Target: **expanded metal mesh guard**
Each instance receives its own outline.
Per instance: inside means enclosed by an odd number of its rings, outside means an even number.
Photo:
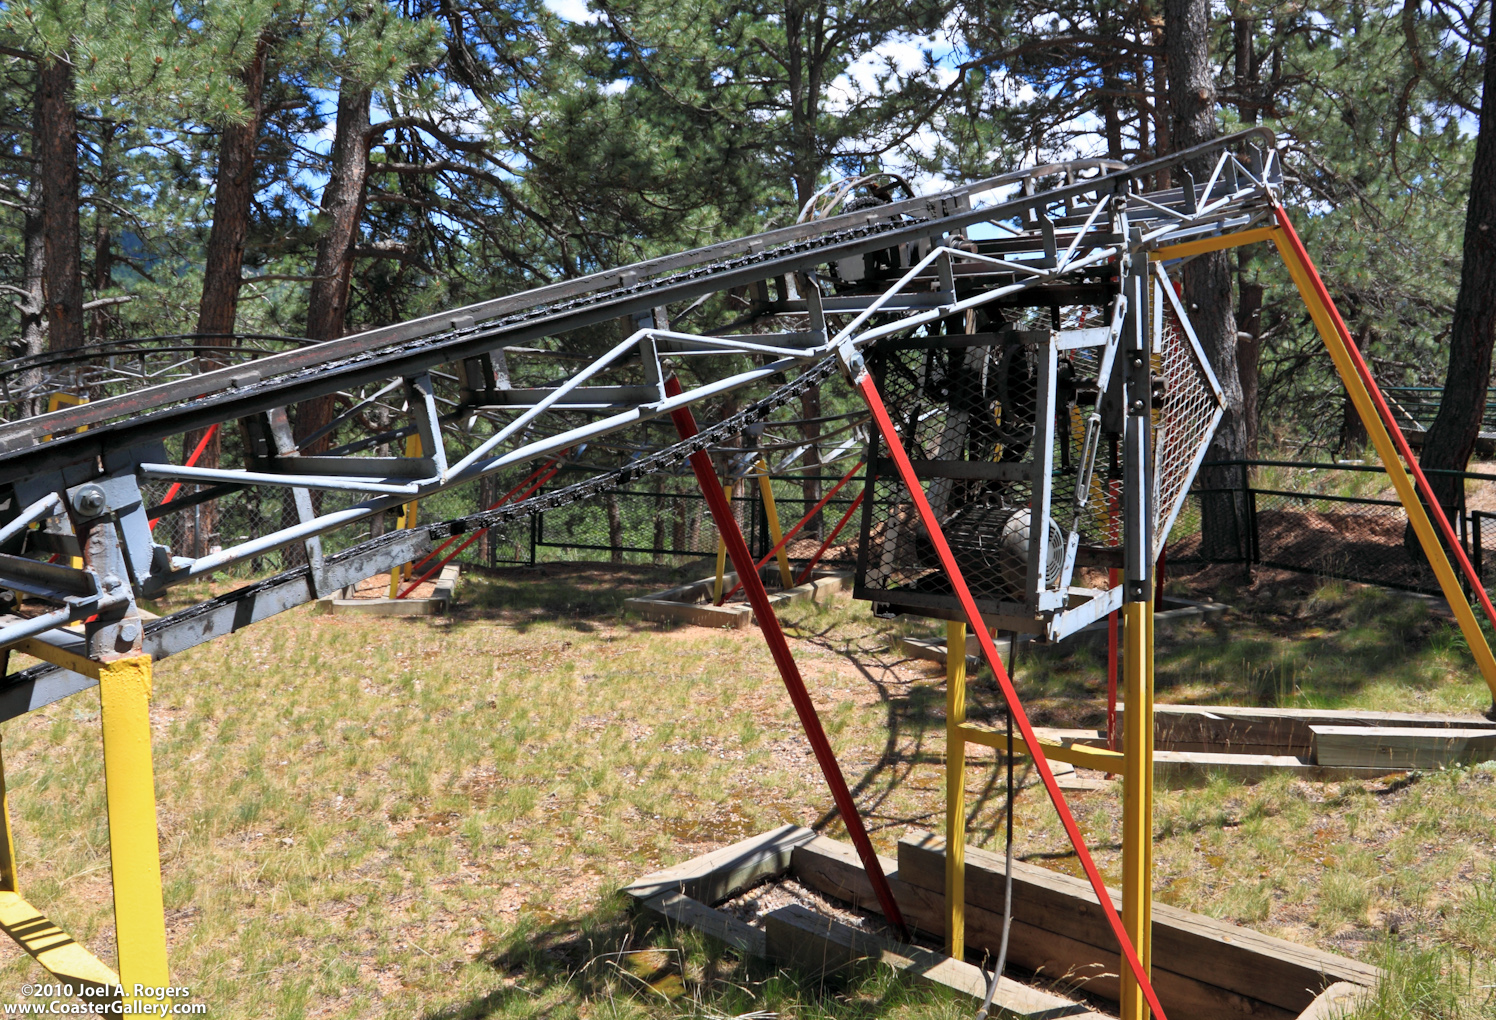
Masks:
[[[1165,282],[1156,286],[1155,297],[1161,307],[1155,361],[1165,383],[1162,405],[1155,413],[1154,448],[1156,452],[1154,556],[1163,550],[1170,528],[1180,511],[1223,407],[1202,351],[1169,294],[1164,292]]]
[[[1079,327],[1109,320],[1106,308],[1069,306],[1029,315],[1021,330],[889,340],[869,351],[867,362],[973,595],[984,612],[1040,622],[1074,596],[1092,598],[1107,582],[1084,567],[1121,562],[1123,466],[1116,437],[1098,431],[1094,467],[1082,482],[1087,429],[1102,402],[1098,378],[1106,346],[1069,347]],[[1219,390],[1164,273],[1157,271],[1150,317],[1154,398],[1151,491],[1156,556],[1181,508],[1222,410]],[[855,596],[905,612],[946,615],[958,606],[904,485],[875,439],[869,463]],[[1040,579],[1034,576],[1035,519],[1044,519],[1048,537]],[[1076,560],[1066,569],[1067,546],[1074,535],[1078,543]],[[1053,372],[1053,401],[1045,401],[1047,372]],[[1075,491],[1083,483],[1088,489],[1082,502]]]
[[[1029,538],[1034,496],[1035,424],[1049,324],[1047,315],[1040,330],[933,337],[886,343],[871,351],[867,361],[907,450],[927,482],[927,495],[974,597],[984,611],[1007,614],[1031,612]],[[856,596],[914,612],[954,607],[954,595],[905,488],[876,439],[869,460],[867,483],[871,499],[864,506]],[[1050,466],[1057,519],[1071,526],[1076,472],[1084,436],[1084,418],[1063,395]],[[1095,386],[1099,358],[1082,350],[1065,362],[1063,393]],[[1099,542],[1113,532],[1105,499],[1095,500],[1079,517],[1081,530]],[[1044,571],[1047,585],[1059,583],[1065,548],[1062,527],[1052,519]]]

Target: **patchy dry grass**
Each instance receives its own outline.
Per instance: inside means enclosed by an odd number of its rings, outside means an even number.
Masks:
[[[760,1009],[795,1017],[937,1017],[967,1015],[970,1006],[873,971],[823,989],[729,957],[690,936],[633,930],[612,890],[640,873],[789,821],[840,833],[825,817],[828,798],[758,633],[675,628],[617,618],[623,598],[676,581],[668,570],[566,565],[465,579],[454,618],[399,620],[290,614],[158,665],[153,713],[172,974],[220,1017],[732,1016]],[[1496,771],[1475,768],[1374,783],[1213,785],[1158,795],[1158,884],[1164,900],[1397,968],[1374,1016],[1492,1016],[1496,931]],[[1160,646],[1160,694],[1163,700],[1477,710],[1489,701],[1449,627],[1418,603],[1330,585],[1272,600],[1247,591],[1229,630],[1180,632]],[[890,852],[906,826],[940,827],[944,692],[938,670],[892,652],[893,634],[919,625],[875,620],[846,597],[826,606],[799,604],[783,614],[810,687],[881,851]],[[3,725],[24,892],[86,943],[113,957],[97,702],[90,692]],[[1092,656],[1025,653],[1017,673],[1041,723],[1095,722],[1103,688]],[[1076,868],[1041,790],[1028,781],[1017,805],[1022,857],[1073,873]],[[1071,795],[1103,868],[1114,877],[1119,863],[1117,794],[1101,791]],[[968,770],[974,840],[996,846],[1000,805],[997,763],[980,750]],[[0,989],[14,990],[40,973],[8,944],[0,945]],[[974,682],[973,714],[996,716],[992,683]]]

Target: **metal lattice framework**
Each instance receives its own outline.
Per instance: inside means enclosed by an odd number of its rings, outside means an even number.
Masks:
[[[1249,229],[1266,221],[1279,172],[1274,151],[1247,144],[1270,136],[1257,132],[1136,168],[1050,166],[994,178],[946,193],[890,203],[550,286],[322,344],[298,347],[195,373],[178,357],[179,378],[145,388],[101,393],[88,402],[0,424],[0,485],[11,490],[13,517],[0,533],[8,541],[38,522],[21,554],[0,555],[0,583],[58,607],[0,627],[0,647],[38,636],[98,658],[140,648],[159,659],[225,631],[184,620],[215,613],[209,602],[121,637],[136,600],[291,545],[305,549],[306,565],[229,615],[236,620],[259,619],[421,554],[449,532],[481,526],[486,515],[359,542],[357,530],[387,508],[604,438],[658,448],[649,424],[679,407],[701,404],[796,373],[796,380],[765,397],[767,412],[831,373],[834,351],[870,349],[882,339],[937,332],[942,322],[1058,285],[1097,286],[1125,255],[1172,243]],[[250,491],[286,498],[290,521],[215,552],[187,558],[152,542],[148,520]],[[252,439],[243,465],[196,469],[168,462],[162,443],[168,438],[238,420]],[[716,330],[696,334],[668,328],[666,308],[737,288],[755,292],[750,312]],[[87,678],[40,666],[7,680],[0,718],[88,686]],[[308,400],[342,393],[346,406],[321,436],[332,448],[312,456],[297,450],[284,409]],[[585,355],[566,340],[577,331],[623,317],[640,327],[599,354]],[[652,461],[638,461],[617,473],[503,512],[529,514],[644,473]],[[1149,191],[1158,173],[1204,156],[1214,163],[1210,179],[1191,187]],[[162,507],[144,495],[154,483],[195,483],[197,494]],[[375,448],[418,435],[423,456],[375,456]],[[710,362],[679,397],[664,396],[664,379]],[[55,629],[91,617],[85,643]],[[57,555],[83,557],[78,568],[42,562]],[[49,366],[49,373],[79,372],[77,363]],[[106,567],[88,546],[102,542]],[[342,551],[324,556],[324,538]],[[782,320],[805,328],[772,330]]]
[[[26,604],[0,620],[0,650],[18,649],[46,661],[0,681],[0,720],[97,685],[101,688],[121,976],[167,983],[148,738],[149,664],[425,555],[448,538],[585,500],[653,472],[692,470],[708,500],[836,800],[890,920],[899,915],[707,456],[749,428],[792,422],[796,400],[839,376],[850,380],[878,430],[869,465],[861,577],[865,595],[971,622],[1125,956],[1124,982],[1161,1014],[1133,938],[1146,938],[1146,906],[1118,920],[984,626],[995,621],[1057,637],[1118,607],[1146,602],[1153,564],[1220,416],[1220,395],[1164,264],[1258,239],[1290,245],[1278,198],[1283,178],[1271,134],[1259,128],[1131,168],[1100,160],[1048,165],[896,202],[881,184],[870,203],[833,188],[793,226],[555,284],[317,345],[271,337],[237,347],[172,337],[0,364],[0,554],[0,587],[25,594]],[[588,447],[628,457],[624,466],[511,505],[380,535],[375,523],[392,508]],[[254,531],[215,551],[177,549],[154,538],[152,520],[246,499],[276,506]],[[283,549],[298,566],[145,624],[136,601]],[[243,430],[241,461],[200,467],[174,462],[166,447],[220,426]],[[1332,311],[1300,249],[1289,262],[1336,357]],[[1128,713],[1129,742],[1129,797],[1144,789],[1146,712]],[[327,425],[298,438],[291,410],[317,400],[337,408]],[[1076,581],[1080,567],[1119,565],[1125,585],[1109,591]],[[16,907],[12,855],[0,851],[0,913]],[[1399,489],[1429,550],[1439,546],[1415,498]],[[51,969],[96,965],[51,955],[62,944],[31,951]],[[196,490],[170,502],[158,493],[179,482]],[[721,419],[697,433],[692,408]]]
[[[921,477],[931,479],[929,498],[981,608],[993,624],[1008,630],[1037,630],[1056,640],[1119,608],[1123,591],[1077,578],[1077,568],[1122,566],[1125,518],[1123,380],[1128,331],[1148,337],[1134,362],[1147,378],[1153,471],[1140,492],[1150,515],[1151,560],[1157,558],[1224,410],[1223,396],[1163,265],[1153,264],[1150,278],[1129,293],[1124,281],[1038,286],[1024,293],[1025,302],[1049,298],[1049,308],[1005,308],[1009,321],[971,314],[944,334],[914,339],[892,336],[875,344],[866,356],[879,390],[899,415],[900,439],[913,453]],[[867,481],[875,496],[865,503],[856,593],[892,610],[959,619],[961,608],[914,514],[908,491],[884,458],[871,456]]]

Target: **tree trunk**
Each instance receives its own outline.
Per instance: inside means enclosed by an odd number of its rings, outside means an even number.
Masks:
[[[45,255],[45,295],[51,350],[79,348],[84,343],[83,296],[81,275],[78,152],[78,139],[71,64],[56,58],[44,58],[39,65],[36,105],[36,127],[42,197],[42,214]]]
[[[244,254],[255,181],[255,157],[261,121],[265,63],[269,45],[268,36],[261,35],[252,61],[240,72],[251,117],[245,123],[229,125],[222,132],[219,149],[212,226],[207,245],[204,279],[196,330],[206,334],[230,334],[234,331]],[[198,357],[204,371],[223,366],[207,351]],[[228,346],[228,337],[202,341],[209,346]]]
[[[24,210],[23,231],[23,289],[26,293],[17,300],[20,322],[21,356],[40,354],[44,349],[46,337],[46,311],[44,295],[45,247],[42,212],[34,194]],[[23,374],[22,383],[32,395],[27,398],[26,413],[33,415],[45,411],[46,401],[36,392],[41,382],[41,369],[31,369]]]
[[[1123,157],[1122,123],[1119,107],[1119,97],[1123,88],[1117,77],[1114,63],[1109,59],[1103,70],[1103,94],[1101,102],[1104,130],[1107,146],[1107,158],[1120,161]]]
[[[1425,438],[1419,463],[1426,469],[1464,470],[1467,465],[1480,431],[1490,379],[1493,342],[1496,337],[1496,22],[1492,23],[1487,39],[1481,111],[1465,223],[1461,277],[1453,315],[1446,377],[1438,412]],[[1439,503],[1451,514],[1458,502],[1460,479],[1432,473],[1428,478]]]
[[[615,564],[621,564],[623,560],[623,548],[624,534],[621,510],[617,493],[610,491],[605,498],[605,502],[609,531],[610,561]]]
[[[323,342],[344,335],[354,254],[368,173],[370,141],[370,89],[345,79],[339,97],[330,178],[323,192],[318,220],[320,235],[310,295],[306,331],[307,338]],[[333,419],[334,397],[326,395],[301,404],[296,424],[298,437],[309,435]],[[314,454],[329,447],[331,437],[325,437],[301,452]]]
[[[200,371],[212,371],[229,363],[210,348],[231,346],[237,315],[237,304],[255,182],[255,156],[261,123],[265,64],[269,48],[269,34],[260,36],[253,58],[240,74],[250,118],[244,123],[225,126],[220,137],[214,198],[213,219],[206,250],[203,288],[200,297],[196,333],[222,335],[199,338],[198,364]],[[189,555],[205,555],[218,529],[217,502],[202,504],[203,526],[200,547]],[[221,430],[213,432],[196,465],[212,469],[221,466]],[[202,440],[203,432],[195,429],[184,437],[184,456]]]
[[[1341,423],[1337,444],[1339,456],[1353,459],[1359,458],[1365,453],[1369,438],[1368,431],[1350,395],[1347,393],[1343,395]]]
[[[1206,459],[1224,461],[1245,459],[1248,445],[1243,396],[1237,353],[1237,332],[1232,300],[1230,259],[1225,251],[1203,255],[1186,264],[1183,273],[1184,297],[1194,329],[1224,391],[1225,411]],[[1209,141],[1217,135],[1215,88],[1209,57],[1209,0],[1165,0],[1166,52],[1173,118],[1171,143],[1175,152]],[[1202,497],[1202,553],[1207,559],[1243,560],[1247,549],[1245,494],[1235,491],[1241,476],[1239,468],[1202,469],[1200,481],[1204,490],[1232,490]],[[1212,160],[1200,160],[1187,167],[1198,183],[1209,179]]]
[[[1176,76],[1171,71],[1173,58],[1172,52],[1178,19],[1170,5],[1179,5],[1183,0],[1166,0],[1162,26],[1152,19],[1146,2],[1140,13],[1145,24],[1153,24],[1152,41],[1157,49],[1154,54],[1152,72],[1154,88],[1153,115],[1153,158],[1163,158],[1180,145],[1174,136],[1178,130],[1177,125],[1171,124],[1171,110],[1174,105],[1170,87]],[[1155,175],[1155,188],[1164,189],[1172,187],[1172,172],[1166,168]]]
[[[107,202],[96,200],[94,204],[94,259],[90,285],[93,299],[100,298],[112,285],[112,214]],[[106,118],[100,125],[99,140],[99,189],[103,198],[111,198],[114,170],[110,162],[116,125]],[[89,325],[89,342],[96,343],[104,340],[115,318],[111,306],[104,305],[93,309]]]
[[[1261,314],[1264,291],[1263,284],[1248,281],[1245,277],[1248,256],[1239,249],[1238,284],[1238,374],[1241,386],[1246,455],[1250,460],[1259,457],[1260,416],[1258,402]]]
[[[1243,400],[1242,405],[1247,458],[1259,457],[1260,412],[1258,404],[1261,315],[1264,286],[1250,278],[1249,268],[1254,258],[1254,245],[1237,249],[1238,330],[1238,364]],[[1233,21],[1234,51],[1234,84],[1238,94],[1237,103],[1238,116],[1244,124],[1255,125],[1259,119],[1257,96],[1258,78],[1254,45],[1254,20],[1236,17]]]

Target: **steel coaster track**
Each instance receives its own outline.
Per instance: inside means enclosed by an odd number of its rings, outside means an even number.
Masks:
[[[327,558],[326,568],[334,588],[354,584],[394,564],[418,560],[447,538],[512,522],[595,497],[618,486],[655,473],[680,469],[693,453],[717,447],[831,377],[838,367],[835,357],[828,357],[763,399],[692,437],[631,462],[626,466],[523,501],[460,518],[407,530],[389,532]],[[314,600],[310,565],[302,565],[144,624],[143,650],[159,660]],[[44,663],[10,675],[0,681],[0,721],[10,719],[96,685],[96,679]]]
[[[135,444],[286,406],[379,378],[413,375],[511,344],[544,337],[685,300],[890,247],[1120,186],[1253,140],[1273,141],[1270,131],[1258,127],[1127,170],[975,209],[970,198],[1056,170],[1052,166],[998,176],[938,194],[796,225],[571,280],[255,360],[250,366],[229,366],[177,382],[0,425],[0,483],[13,481],[47,461],[54,468]],[[1184,232],[1194,236],[1242,228],[1222,221],[1249,210],[1235,203]],[[1145,208],[1133,220],[1150,228],[1166,217],[1158,213],[1181,200],[1180,188],[1147,199],[1153,210]],[[85,428],[88,432],[54,437],[43,451],[34,445],[40,436]],[[1181,232],[1170,231],[1169,242],[1182,240]],[[1265,203],[1250,212],[1266,215]]]
[[[655,471],[678,469],[692,452],[722,443],[855,361],[862,346],[996,302],[1023,303],[1025,290],[1062,283],[1104,288],[1117,260],[1152,248],[1249,230],[1269,216],[1282,177],[1270,133],[1258,128],[1123,171],[1085,164],[1098,175],[1077,180],[1065,164],[1009,174],[943,193],[788,227],[281,353],[0,425],[0,480],[23,515],[0,528],[0,541],[32,522],[60,517],[79,534],[82,571],[0,553],[0,583],[64,606],[43,618],[0,620],[0,650],[36,638],[99,660],[138,649],[163,658],[423,555],[446,537],[567,505]],[[368,540],[336,555],[322,556],[319,536],[370,518],[387,508],[653,420],[700,401],[778,379],[795,369],[800,374],[763,399],[690,440],[638,458],[625,467],[515,505]],[[491,366],[482,393],[453,401],[437,393],[440,364],[472,365],[506,347],[629,316],[652,322],[563,381],[528,389],[496,388]],[[150,541],[146,518],[254,485],[292,490],[300,522],[197,560],[177,557]],[[291,438],[284,407],[394,379],[359,406],[402,387],[412,424],[346,443],[325,455],[303,456]],[[779,298],[755,303],[757,315],[808,318],[810,331],[706,335],[671,331],[659,315],[666,305],[778,278]],[[308,564],[140,627],[133,601],[284,546],[304,544]],[[236,420],[259,428],[255,458],[247,470],[201,469],[166,463],[163,440]],[[57,667],[40,665],[8,678],[0,689],[0,720],[91,686],[92,680]],[[757,365],[676,396],[664,393],[671,359],[747,354]],[[823,295],[821,268],[899,247],[901,270]],[[449,464],[442,433],[468,414],[485,416],[496,430]],[[139,479],[179,480],[208,487],[168,508],[142,506]],[[398,458],[342,456],[409,433],[422,437],[423,457]],[[308,490],[340,490],[368,497],[353,507],[318,514]],[[594,385],[592,377],[621,369],[644,372],[644,385]],[[1166,169],[1180,174],[1187,186],[1147,193],[1145,180]],[[997,239],[964,243],[961,231],[986,221],[1000,228]],[[1021,194],[976,208],[972,197],[1008,186]],[[1187,161],[1215,168],[1203,184],[1191,182],[1182,167]],[[1255,139],[1270,147],[1239,158],[1233,151]],[[88,619],[83,639],[60,627]],[[1040,189],[1043,180],[1061,175],[1066,183]]]

